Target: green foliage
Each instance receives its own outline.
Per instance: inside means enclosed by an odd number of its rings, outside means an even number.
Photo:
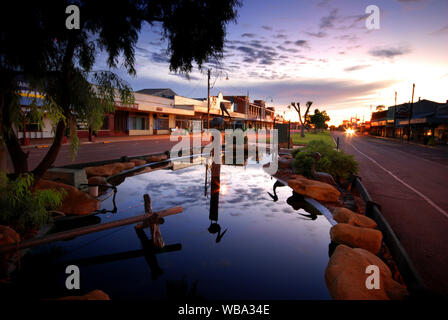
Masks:
[[[307,146],[297,153],[295,157],[294,168],[296,172],[312,179],[312,166],[315,160],[312,156],[318,151],[321,155],[321,159],[317,162],[315,171],[326,172],[332,175],[336,179],[346,179],[352,174],[358,174],[358,164],[352,155],[345,154],[343,151],[338,151],[333,148],[333,146],[319,140],[315,140],[310,142]]]
[[[32,191],[33,179],[33,175],[22,175],[15,179],[9,179],[4,173],[0,173],[0,224],[11,226],[20,233],[30,229],[38,227],[49,222],[51,217],[48,211],[56,209],[60,206],[65,195],[65,191],[49,190],[40,190]]]
[[[313,124],[316,129],[324,129],[326,126],[326,121],[327,123],[330,119],[330,118],[326,112],[325,110],[321,112],[320,113],[319,109],[315,109],[314,114],[309,117],[309,120],[311,124]]]
[[[300,152],[300,148],[297,148],[293,149],[291,153],[294,158],[295,158],[298,153]]]

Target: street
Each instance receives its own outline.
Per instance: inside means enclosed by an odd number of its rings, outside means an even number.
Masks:
[[[364,184],[374,201],[381,205],[383,214],[400,240],[420,275],[430,289],[443,294],[448,294],[448,192],[448,147],[441,147],[433,148],[370,137],[356,136],[346,137],[344,133],[338,132],[332,132],[335,139],[340,138],[340,148],[347,153],[352,154],[360,164],[360,175]]]
[[[76,157],[73,161],[70,144],[63,144],[56,160],[53,166],[66,166],[66,165],[109,160],[114,159],[118,159],[123,156],[135,156],[153,153],[161,153],[171,149],[177,142],[171,142],[169,135],[140,138],[136,136],[132,139],[117,141],[113,141],[113,139],[108,139],[112,142],[104,141],[107,143],[84,143],[79,146],[78,152]],[[39,162],[45,155],[48,151],[48,148],[26,148],[25,152],[30,152],[29,157],[29,167],[31,170],[35,168]],[[9,158],[8,166],[11,171],[13,166]]]

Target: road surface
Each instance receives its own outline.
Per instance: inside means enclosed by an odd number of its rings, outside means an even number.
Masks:
[[[371,137],[364,137],[360,136],[346,137],[345,134],[336,132],[332,134],[336,140],[339,136],[341,149],[348,153],[353,155],[360,164],[360,175],[364,184],[374,201],[382,205],[382,213],[392,227],[428,288],[448,296],[448,147],[434,148],[398,142]]]
[[[63,145],[53,166],[63,166],[73,164],[84,163],[98,161],[102,161],[121,158],[123,156],[136,156],[153,153],[161,153],[170,150],[177,142],[171,142],[169,136],[163,136],[161,137],[153,137],[142,139],[136,138],[135,140],[131,139],[122,141],[112,141],[109,143],[85,143],[80,145],[76,158],[72,161],[72,154],[70,144]],[[25,148],[25,152],[30,152],[29,157],[29,168],[33,170],[48,151],[48,148]],[[10,159],[8,159],[8,168],[12,171],[12,165]]]

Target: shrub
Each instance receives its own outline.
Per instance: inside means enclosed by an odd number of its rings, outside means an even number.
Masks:
[[[65,191],[49,190],[40,190],[32,191],[33,179],[33,175],[22,175],[14,179],[9,179],[4,173],[0,173],[0,224],[8,225],[15,229],[18,233],[23,233],[31,229],[37,228],[49,222],[51,217],[49,210],[54,210],[60,206],[65,195]]]
[[[315,171],[326,172],[332,175],[337,180],[342,180],[347,179],[350,175],[358,173],[358,164],[352,155],[345,154],[343,151],[337,151],[330,145],[322,141],[316,140],[311,142],[303,149],[295,155],[294,168],[296,172],[312,179],[312,166],[315,160],[312,156],[315,152],[319,152],[321,154],[321,158],[316,165]]]

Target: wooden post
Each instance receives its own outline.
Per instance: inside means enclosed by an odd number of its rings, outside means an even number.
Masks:
[[[158,213],[153,213],[150,198],[148,194],[146,194],[142,197],[144,198],[145,214],[147,214],[149,218],[134,227],[137,230],[141,230],[149,226],[154,246],[157,248],[163,248],[165,244],[164,243],[161,234],[159,225],[164,223],[164,219],[157,214]]]
[[[78,228],[53,234],[41,238],[22,241],[18,244],[13,244],[0,247],[0,254],[20,249],[23,249],[40,245],[56,241],[64,240],[87,234],[114,228],[135,223],[149,219],[150,215],[146,214],[127,218],[102,224]],[[183,212],[181,206],[155,212],[152,214],[157,214],[158,217],[163,217]]]

